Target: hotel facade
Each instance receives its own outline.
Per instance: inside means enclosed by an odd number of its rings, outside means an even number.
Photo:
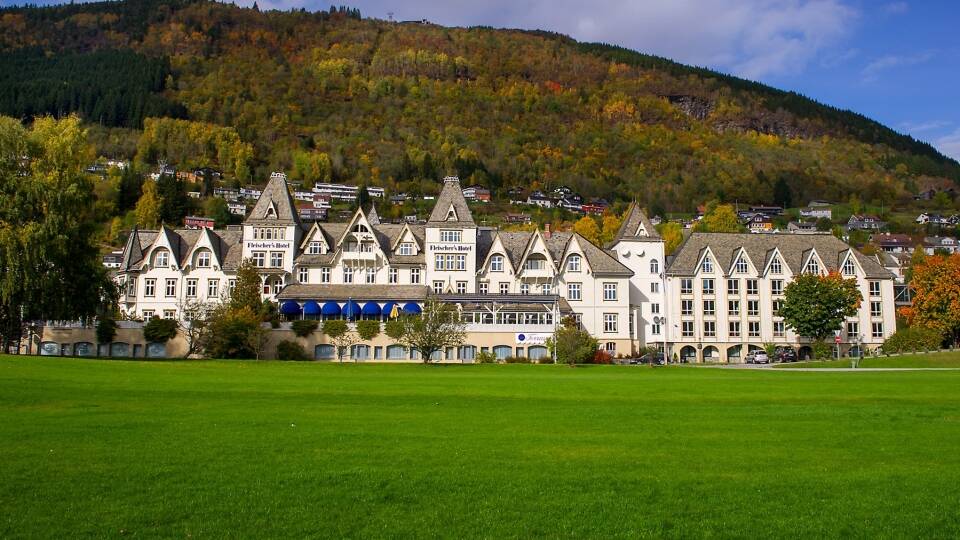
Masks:
[[[455,305],[468,326],[465,345],[438,353],[437,361],[470,362],[482,351],[500,358],[522,355],[536,360],[549,355],[545,342],[565,317],[574,319],[612,355],[630,356],[648,347],[666,348],[671,357],[688,361],[741,361],[746,352],[770,343],[807,347],[774,314],[786,283],[797,273],[838,271],[857,279],[865,298],[859,316],[849,321],[841,338],[844,347],[875,347],[894,331],[893,276],[876,263],[831,236],[693,234],[670,261],[665,258],[663,241],[637,204],[632,205],[613,241],[601,248],[576,233],[545,230],[514,232],[476,225],[456,177],[446,178],[428,221],[421,224],[383,224],[374,209],[358,209],[346,223],[301,223],[283,174],[273,174],[243,225],[226,229],[132,230],[115,276],[121,289],[120,308],[130,319],[181,318],[185,306],[198,303],[212,305],[229,297],[240,262],[249,259],[260,272],[262,298],[274,303],[285,320],[304,318],[386,319],[399,313],[419,313],[428,296]],[[350,348],[354,360],[416,360],[416,354],[381,336]],[[121,356],[174,356],[177,352],[144,343],[132,332],[122,333],[106,353]],[[44,334],[46,354],[81,354],[93,345],[54,327]],[[319,359],[334,359],[334,349],[320,331],[301,342]],[[287,321],[272,333],[274,342],[294,338]]]

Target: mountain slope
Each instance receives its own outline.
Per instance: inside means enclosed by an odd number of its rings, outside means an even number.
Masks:
[[[194,122],[149,123],[136,142],[101,147],[105,154],[138,146],[141,161],[161,157],[183,166],[212,165],[261,178],[276,168],[290,171],[293,178],[348,180],[414,191],[435,191],[437,178],[448,172],[502,191],[513,186],[542,187],[566,184],[586,194],[624,200],[639,198],[654,209],[688,209],[709,198],[763,202],[821,198],[844,199],[850,195],[891,203],[931,184],[960,181],[960,166],[930,147],[854,113],[821,105],[796,94],[612,46],[583,43],[552,33],[363,20],[351,9],[331,12],[262,12],[201,0],[130,1],[0,10],[0,50],[39,49],[54,57],[122,48],[170,67],[169,77],[143,98],[173,105],[170,113]],[[196,142],[218,125],[229,126],[253,148],[252,155],[218,155],[218,151],[198,151]],[[0,99],[3,114],[25,115],[43,108],[18,109],[24,99]]]

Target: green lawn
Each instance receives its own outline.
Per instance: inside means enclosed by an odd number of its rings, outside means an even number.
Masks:
[[[871,357],[863,358],[859,364],[859,368],[960,368],[960,352],[937,352],[939,353],[920,354],[889,357]],[[774,367],[783,368],[851,368],[851,363],[849,357],[838,360],[818,361],[778,364]]]
[[[398,537],[557,537],[715,536],[726,537],[958,537],[960,528],[960,372],[907,372],[849,373],[634,367],[351,365],[261,362],[144,362],[0,357],[0,537]]]

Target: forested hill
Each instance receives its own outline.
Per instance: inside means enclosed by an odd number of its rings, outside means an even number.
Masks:
[[[436,179],[450,172],[503,193],[510,187],[548,187],[563,184],[586,194],[620,200],[638,199],[655,209],[686,210],[710,198],[762,202],[794,202],[812,198],[843,199],[854,193],[866,200],[896,201],[932,185],[960,182],[960,166],[932,148],[855,113],[824,106],[796,94],[613,46],[581,43],[553,33],[482,28],[447,28],[431,24],[363,19],[357,10],[265,12],[202,0],[134,0],[35,8],[0,9],[0,113],[22,117],[78,111],[91,126],[102,155],[128,154],[146,165],[162,158],[181,167],[214,166],[241,182],[264,179],[272,170],[287,170],[294,179],[351,181],[416,192],[436,190]]]

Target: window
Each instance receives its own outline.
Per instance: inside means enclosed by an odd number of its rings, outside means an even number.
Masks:
[[[279,294],[283,286],[282,282],[280,278],[275,278],[273,281],[272,294],[275,295]]]
[[[715,309],[715,300],[703,300],[703,315],[708,315],[710,316],[715,315],[716,310]]]
[[[751,295],[757,295],[759,289],[758,284],[758,280],[754,279],[747,279],[746,282],[746,294]]]
[[[211,265],[211,252],[207,250],[203,250],[198,253],[197,258],[197,268],[209,268]]]
[[[411,242],[404,242],[400,244],[398,251],[398,255],[414,255],[414,244]]]
[[[715,337],[716,333],[716,321],[704,321],[703,326],[704,330],[703,337]]]
[[[529,284],[525,283],[522,283],[520,287],[520,293],[523,295],[528,295],[529,293]]]
[[[713,273],[713,263],[711,258],[709,254],[705,254],[702,264],[702,271],[705,273]]]
[[[142,317],[144,321],[148,321],[153,318],[154,318],[155,314],[155,310],[143,310],[142,313]]]
[[[770,266],[770,273],[778,275],[782,273],[782,263],[779,257],[775,256],[772,260]]]
[[[773,321],[773,331],[774,337],[784,337],[785,333],[785,325],[784,321]]]
[[[759,316],[759,300],[747,300],[747,312],[748,316]]]
[[[266,259],[266,253],[261,251],[256,251],[251,254],[252,259],[254,267],[264,267]]]
[[[344,283],[353,283],[353,268],[349,267],[343,267],[343,279]]]
[[[859,336],[859,323],[855,321],[848,321],[846,325],[846,332],[848,339],[857,339]]]
[[[760,323],[757,321],[750,321],[748,324],[748,333],[749,337],[760,337]]]
[[[581,272],[581,259],[580,255],[574,254],[569,257],[567,263],[567,272]]]
[[[232,294],[235,288],[236,284],[236,279],[230,279],[228,282],[228,294]]]
[[[131,276],[127,282],[127,296],[136,296],[137,289],[136,284],[136,277]]]
[[[681,315],[693,315],[693,300],[681,300]]]
[[[331,275],[329,267],[320,267],[320,283],[330,283],[330,275]]]
[[[660,292],[659,282],[651,282],[650,285],[650,292],[654,294],[656,294]]]
[[[727,291],[728,295],[739,295],[739,283],[740,283],[738,279],[727,279]]]
[[[308,245],[308,254],[316,255],[317,254],[321,254],[321,246],[322,246],[321,242],[315,241],[311,241]]]
[[[652,303],[651,302],[650,307],[651,314],[660,314],[660,304],[658,303]]]
[[[197,279],[192,278],[186,280],[186,293],[185,293],[188,298],[193,298],[197,296]]]
[[[682,337],[693,337],[694,333],[694,321],[682,321],[681,326]]]
[[[174,319],[176,316],[176,310],[163,310],[163,318],[166,319]]]
[[[815,257],[811,257],[807,265],[807,273],[814,274],[820,274],[820,268],[819,263]]]
[[[681,294],[692,294],[692,286],[693,280],[689,278],[681,278]]]
[[[779,314],[780,309],[782,309],[784,301],[781,299],[776,299],[772,301],[772,314],[775,315],[775,316]]]
[[[460,230],[440,230],[440,242],[461,242],[461,238],[462,238]]]
[[[445,256],[442,254],[435,254],[435,269],[439,271],[445,269]]]
[[[604,301],[617,301],[617,283],[609,283],[605,282],[603,285],[603,297]]]
[[[733,316],[740,316],[740,300],[728,300],[728,315]]]
[[[581,299],[581,283],[568,283],[567,286],[567,300],[580,301]]]
[[[376,281],[376,270],[372,268],[367,268],[365,274],[365,284],[374,284]]]
[[[219,279],[208,279],[207,284],[208,285],[207,290],[207,298],[217,298],[219,291]]]
[[[870,311],[871,317],[878,317],[882,316],[882,303],[879,301],[870,301]]]
[[[436,294],[442,294],[443,292],[443,288],[444,282],[439,280],[435,280],[434,282],[433,280],[433,292]]]
[[[499,285],[499,294],[504,295],[508,294],[509,290],[509,283],[504,282],[500,282]]]
[[[603,327],[605,333],[616,333],[618,330],[618,315],[614,313],[603,313]]]
[[[169,266],[169,253],[166,249],[162,249],[157,251],[154,257],[154,267],[164,268]]]
[[[388,271],[388,284],[398,284],[398,268],[390,268]]]
[[[845,262],[843,266],[842,271],[843,275],[848,276],[854,276],[856,272],[855,264],[853,263],[852,259],[848,258]]]
[[[882,338],[884,335],[883,326],[883,322],[875,322],[871,324],[872,328],[872,338]]]
[[[410,271],[410,280],[412,284],[419,284],[421,281],[421,268],[412,268]]]
[[[538,255],[527,258],[524,262],[524,270],[543,270],[546,265],[546,260],[543,256]]]
[[[486,282],[482,282],[480,283],[479,284],[479,294],[483,295],[487,295],[488,294],[488,290],[489,284]]]
[[[659,274],[659,261],[656,259],[652,259],[649,264],[650,266],[650,273],[653,274]]]
[[[660,335],[662,330],[661,329],[661,324],[655,322],[651,324],[651,334],[654,335]]]
[[[748,269],[748,265],[746,260],[741,255],[737,260],[735,264],[735,273],[739,274],[743,274],[747,273]]]
[[[300,267],[298,270],[298,283],[307,283],[308,279],[308,268],[304,267]]]
[[[177,278],[168,278],[165,282],[165,297],[174,297],[176,294],[176,290]]]
[[[784,284],[783,280],[777,279],[773,279],[775,280],[771,280],[771,295],[783,295],[784,289]]]
[[[502,255],[495,255],[491,257],[490,268],[490,272],[502,272],[504,265],[504,259]]]
[[[706,278],[702,280],[702,294],[714,294],[714,279],[710,278]]]
[[[455,260],[456,264],[455,270],[462,271],[466,270],[466,255],[453,255]],[[448,270],[449,268],[449,255],[448,257]]]
[[[456,284],[456,290],[457,294],[466,294],[467,290],[467,282],[465,281],[457,281]]]
[[[740,337],[741,327],[741,323],[738,321],[732,321],[728,323],[728,331],[729,337]]]
[[[872,297],[881,297],[881,286],[879,281],[869,281],[869,295]]]

